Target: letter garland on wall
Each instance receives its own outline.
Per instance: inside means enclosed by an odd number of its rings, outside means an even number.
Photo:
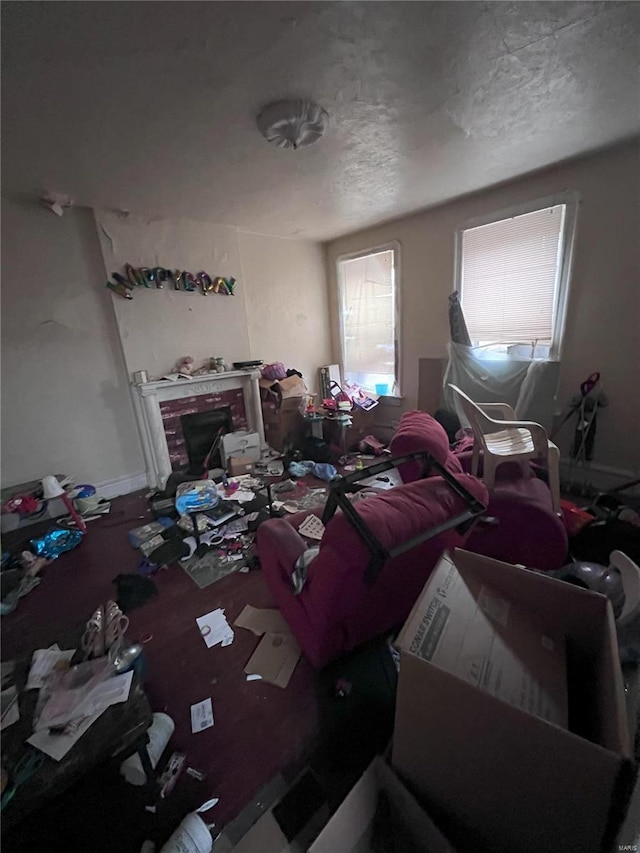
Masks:
[[[138,287],[163,289],[166,283],[176,291],[181,290],[187,292],[199,291],[204,296],[212,293],[226,295],[234,295],[235,278],[211,277],[203,270],[194,275],[187,271],[165,269],[160,267],[152,268],[141,267],[136,268],[129,264],[125,264],[125,275],[118,273],[112,273],[113,282],[109,280],[105,286],[124,299],[133,299],[131,291]]]

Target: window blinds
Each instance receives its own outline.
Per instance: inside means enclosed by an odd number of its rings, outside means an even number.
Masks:
[[[344,359],[345,373],[394,374],[394,327],[395,307],[394,278],[394,250],[387,250],[382,252],[340,262]]]
[[[555,297],[559,273],[562,234],[565,212],[565,204],[551,207],[463,231],[462,245],[461,284],[462,304],[471,340],[476,343],[552,343]]]

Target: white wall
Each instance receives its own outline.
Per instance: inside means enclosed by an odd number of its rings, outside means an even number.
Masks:
[[[119,219],[115,214],[100,212],[95,216],[87,209],[71,209],[60,219],[35,202],[2,197],[2,485],[11,485],[52,472],[70,473],[79,481],[98,483],[141,476],[144,466],[128,386],[132,371],[142,369],[161,374],[171,369],[179,356],[192,355],[198,364],[212,356],[223,356],[229,361],[251,358],[281,361],[302,371],[312,391],[317,386],[317,367],[330,361],[331,349],[324,253],[320,244],[240,233],[234,228],[186,220]],[[137,288],[130,302],[105,289],[105,272],[119,271],[125,261],[146,266],[165,265],[238,278],[235,297]]]
[[[236,228],[182,219],[144,219],[132,216],[123,218],[112,212],[96,211],[96,219],[106,272],[123,272],[126,261],[135,266],[176,268],[237,278],[233,296],[176,291],[167,283],[162,290],[135,288],[132,301],[111,295],[129,376],[135,370],[146,369],[151,376],[159,376],[171,370],[178,358],[191,354],[198,368],[214,356],[223,356],[228,363],[260,357],[266,362],[277,360],[302,372],[310,388],[316,388],[317,368],[331,359],[331,348],[324,255],[321,244],[239,232]]]
[[[195,274],[203,270],[212,276],[235,277],[238,281],[233,296],[174,290],[168,282],[163,289],[137,287],[130,301],[116,295],[111,295],[129,377],[134,371],[145,369],[152,376],[161,376],[171,371],[178,359],[190,354],[198,367],[214,356],[224,356],[229,362],[250,359],[250,350],[245,303],[245,283],[242,279],[238,234],[235,228],[183,219],[146,219],[132,216],[121,218],[113,212],[95,211],[106,274],[124,273],[125,262],[138,266],[187,270]]]
[[[331,362],[332,349],[330,333],[324,252],[319,244],[307,241],[279,239],[248,233],[239,234],[251,351],[252,357],[263,358],[265,362],[280,361],[288,368],[294,368],[302,372],[309,390],[318,391],[318,367]]]
[[[402,364],[404,408],[416,407],[418,395],[418,359],[444,357],[449,337],[447,298],[454,285],[454,236],[456,228],[467,219],[568,189],[578,190],[580,201],[573,279],[570,292],[564,352],[561,366],[558,402],[563,405],[579,390],[579,385],[593,370],[600,370],[611,405],[600,413],[596,443],[596,463],[630,473],[640,470],[640,277],[640,160],[637,141],[565,163],[493,189],[332,241],[327,247],[334,353],[338,357],[336,260],[339,255],[362,250],[396,240],[401,243],[402,287]],[[559,441],[566,452],[569,436],[568,429]]]
[[[109,296],[104,286],[100,254],[93,218],[89,210],[71,209],[61,219],[38,205],[35,200],[21,201],[2,197],[2,485],[12,485],[50,473],[67,473],[80,482],[98,483],[142,473],[144,466]]]

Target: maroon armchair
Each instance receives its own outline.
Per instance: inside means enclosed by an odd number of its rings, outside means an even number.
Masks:
[[[426,477],[358,501],[352,506],[358,516],[356,522],[340,509],[327,522],[318,554],[309,565],[305,584],[297,595],[294,590],[293,578],[296,562],[308,546],[296,529],[309,513],[300,513],[287,519],[271,519],[258,528],[258,550],[263,573],[272,595],[309,661],[317,668],[375,636],[400,626],[404,622],[443,550],[462,546],[467,541],[469,523],[484,509],[488,494],[480,480],[462,472],[450,452],[444,431],[428,447],[437,466],[445,467],[445,473],[431,471]],[[376,563],[375,556],[380,549],[385,556]],[[453,484],[448,474],[452,468],[456,470]],[[370,539],[358,528],[360,520]]]
[[[518,463],[506,463],[498,468],[496,481],[489,498],[486,514],[470,534],[465,545],[467,550],[507,562],[547,571],[558,569],[567,561],[568,539],[563,522],[553,511],[551,493],[546,483],[536,477],[532,467],[524,472]],[[390,444],[392,455],[407,454],[431,445],[440,425],[427,412],[411,411],[403,415],[398,428]],[[457,456],[451,453],[450,470],[471,471],[472,450],[468,450]],[[401,474],[405,483],[414,481],[421,475],[416,465],[402,469]]]

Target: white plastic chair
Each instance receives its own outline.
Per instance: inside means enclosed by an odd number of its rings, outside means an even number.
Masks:
[[[538,423],[517,420],[514,410],[508,404],[498,403],[485,403],[478,405],[454,384],[448,384],[457,396],[474,434],[474,443],[472,459],[472,475],[477,476],[481,450],[483,454],[483,480],[488,490],[492,491],[495,481],[495,470],[503,462],[514,461],[526,466],[531,459],[542,459],[546,461],[553,508],[557,514],[560,510],[560,486],[559,467],[560,453],[558,447],[548,439],[545,429]],[[501,414],[503,419],[495,419],[489,415],[494,413]]]

